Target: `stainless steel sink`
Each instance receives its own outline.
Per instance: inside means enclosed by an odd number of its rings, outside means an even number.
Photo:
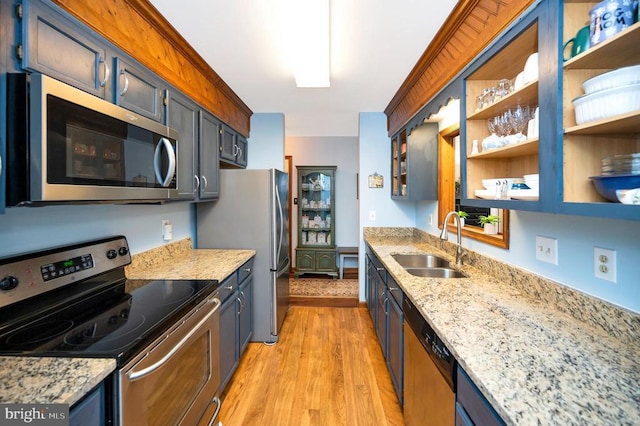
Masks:
[[[443,258],[432,254],[395,254],[391,256],[404,268],[435,268],[450,267],[449,262]]]
[[[439,278],[466,278],[467,275],[457,270],[451,268],[441,267],[431,267],[429,268],[404,268],[407,272],[413,275],[422,277]]]

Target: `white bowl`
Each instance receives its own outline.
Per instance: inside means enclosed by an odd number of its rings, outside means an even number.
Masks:
[[[572,102],[575,109],[576,121],[577,125],[587,122],[606,118],[635,111],[640,110],[640,84],[633,84],[600,91],[575,98]]]
[[[524,69],[524,84],[526,84],[537,79],[538,79],[538,54],[537,52],[530,55],[526,61]]]
[[[582,83],[582,86],[586,94],[589,94],[621,86],[626,86],[640,83],[640,65],[635,65],[617,69],[591,78]]]

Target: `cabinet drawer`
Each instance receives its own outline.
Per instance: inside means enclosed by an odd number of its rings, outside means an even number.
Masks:
[[[240,267],[238,271],[238,282],[241,283],[250,275],[252,274],[253,270],[254,257],[250,259]]]
[[[219,296],[220,300],[224,303],[224,301],[230,297],[237,289],[238,285],[238,275],[235,270],[231,275],[220,284],[219,289]]]

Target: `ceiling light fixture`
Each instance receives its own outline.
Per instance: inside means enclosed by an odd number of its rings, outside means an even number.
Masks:
[[[330,23],[329,0],[273,0],[274,4],[277,23],[281,33],[281,39],[286,50],[286,54],[294,74],[297,87],[330,87]]]

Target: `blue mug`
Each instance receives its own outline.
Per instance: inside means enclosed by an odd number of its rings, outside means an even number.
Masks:
[[[635,23],[638,18],[638,1],[620,0],[606,0],[593,7],[590,11],[590,45],[594,46],[603,41],[617,34]]]

